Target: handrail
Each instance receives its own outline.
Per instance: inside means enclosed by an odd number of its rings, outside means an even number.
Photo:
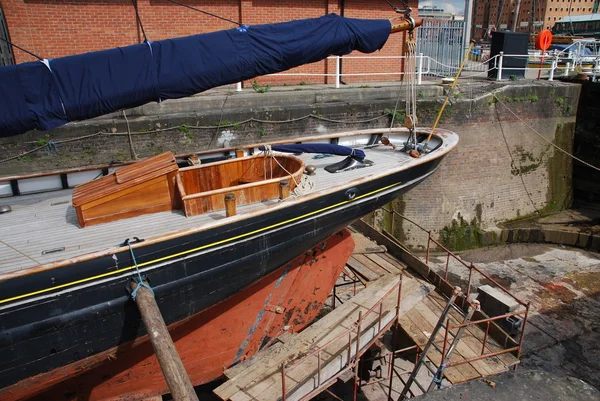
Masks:
[[[287,400],[287,387],[286,383],[287,371],[298,366],[309,358],[316,356],[318,357],[317,370],[317,380],[316,387],[300,399],[305,400],[321,391],[334,381],[340,373],[347,371],[358,365],[352,361],[352,333],[355,333],[356,349],[353,359],[358,360],[362,354],[360,341],[361,337],[361,326],[367,316],[379,308],[378,327],[379,332],[386,331],[389,327],[398,317],[400,305],[402,282],[402,275],[399,275],[399,280],[371,307],[364,314],[360,310],[357,321],[350,327],[340,333],[326,343],[321,345],[302,357],[289,364],[283,363],[281,367],[282,391],[282,401]],[[327,346],[347,335],[348,339],[347,361],[345,366],[337,373],[323,382],[321,380],[321,354]],[[396,308],[391,320],[387,323],[385,327],[381,327],[383,315],[382,310],[383,302],[397,290],[398,291]],[[372,340],[363,345],[371,344]]]
[[[457,255],[455,254],[431,236],[431,231],[423,228],[423,227],[394,210],[382,208],[386,212],[391,213],[410,222],[428,234],[428,240],[425,264],[428,264],[431,247],[430,246],[432,242],[447,253],[447,258],[445,270],[445,278],[447,281],[449,265],[449,258],[451,257],[467,268],[469,269],[469,279],[467,293],[467,299],[470,294],[470,290],[472,279],[472,271],[474,270],[488,280],[521,305],[526,307],[528,303],[523,301],[514,295],[507,289],[498,282],[471,263],[468,264]]]

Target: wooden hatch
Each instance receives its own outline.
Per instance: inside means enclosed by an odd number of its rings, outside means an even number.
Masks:
[[[225,209],[225,195],[234,194],[235,204],[240,205],[282,198],[281,187],[286,186],[290,192],[301,179],[305,167],[303,162],[296,157],[279,155],[275,158],[271,156],[257,156],[238,158],[210,164],[179,169],[174,156],[170,151],[124,167],[109,175],[81,185],[74,189],[72,202],[77,214],[79,225],[83,227],[141,215],[183,208],[186,216],[192,216],[218,210]]]
[[[305,167],[303,162],[296,157],[279,155],[275,157],[258,155],[188,168],[182,168],[177,176],[177,185],[186,216],[196,215],[225,208],[225,194],[234,194],[237,206],[274,199],[280,198],[280,188],[282,181],[286,181],[292,191],[295,187],[297,182],[300,182]]]
[[[107,176],[89,182],[76,187],[73,193],[72,203],[76,211],[80,227],[103,223],[144,214],[172,210],[178,206],[174,183],[178,168],[174,155],[170,152],[164,153],[124,167]]]

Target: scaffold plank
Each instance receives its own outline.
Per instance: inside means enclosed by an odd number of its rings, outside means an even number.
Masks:
[[[403,266],[398,263],[392,263],[385,258],[381,256],[386,254],[367,254],[366,256],[371,260],[377,264],[388,272],[392,274],[399,274],[403,270]]]

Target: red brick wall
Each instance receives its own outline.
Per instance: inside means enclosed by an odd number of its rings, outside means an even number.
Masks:
[[[12,41],[44,58],[52,58],[138,43],[144,38],[137,24],[134,9],[130,0],[1,0]],[[339,0],[179,0],[184,3],[229,19],[251,25],[317,17],[333,12],[341,14]],[[231,28],[235,25],[171,3],[166,0],[137,0],[140,17],[149,40],[157,40]],[[395,15],[385,2],[377,0],[346,0],[345,16],[353,18],[389,18]],[[385,72],[399,72],[401,67],[400,60],[379,59],[367,60],[346,59],[343,63],[343,74]],[[257,79],[262,84],[332,83],[334,77],[304,76],[270,76]],[[291,70],[286,73],[317,74],[335,74],[335,60],[327,60]],[[405,35],[400,33],[391,36],[388,42],[377,56],[400,56]],[[343,79],[346,83],[393,80],[398,79],[398,75],[389,76],[375,75],[355,77],[346,74]],[[15,58],[17,62],[33,61],[33,57],[15,49]],[[411,4],[416,11],[417,3],[413,0]]]

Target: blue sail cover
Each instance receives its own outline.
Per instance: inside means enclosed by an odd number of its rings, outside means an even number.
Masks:
[[[306,153],[329,154],[344,156],[352,156],[361,161],[366,157],[365,153],[359,149],[355,149],[345,146],[334,144],[298,144],[276,145],[271,145],[271,150],[286,153]],[[264,151],[266,147],[262,146],[258,150]]]
[[[186,37],[139,44],[102,51],[5,67],[0,67],[0,136],[16,135],[33,129],[48,130],[61,126],[70,121],[83,120],[127,108],[139,106],[149,102],[186,97],[218,86],[238,82],[262,75],[283,71],[297,66],[322,60],[330,55],[344,55],[356,50],[366,53],[373,52],[383,47],[390,33],[391,23],[387,20],[367,20],[349,19],[332,14],[323,17],[276,24],[252,26]]]

